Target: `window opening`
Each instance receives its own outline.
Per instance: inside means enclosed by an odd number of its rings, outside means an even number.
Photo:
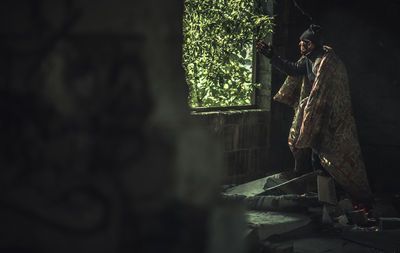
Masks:
[[[273,19],[271,15],[265,14],[265,0],[246,1],[240,0],[185,0],[185,8],[183,22],[183,35],[184,39],[183,50],[183,64],[185,71],[186,81],[189,87],[189,106],[193,108],[202,107],[247,106],[254,104],[254,89],[262,84],[255,83],[253,67],[253,45],[255,40],[263,40],[272,33]]]

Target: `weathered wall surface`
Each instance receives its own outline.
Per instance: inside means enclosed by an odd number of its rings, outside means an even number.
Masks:
[[[0,162],[0,252],[220,252],[221,247],[230,252],[241,252],[241,230],[243,225],[240,212],[219,205],[216,201],[223,170],[223,153],[211,135],[190,121],[187,105],[183,71],[181,65],[181,24],[183,1],[144,1],[118,0],[114,1],[12,0],[0,2],[0,43],[1,47],[0,68],[0,137],[1,141]]]
[[[294,114],[293,109],[281,103],[271,101],[271,122],[270,129],[271,133],[270,145],[274,148],[271,149],[270,160],[271,167],[281,170],[290,170],[294,168],[294,160],[288,146],[288,136],[289,130],[292,120]],[[273,36],[273,45],[274,49],[278,55],[286,56],[291,55],[289,44],[289,40],[291,9],[291,1],[283,0],[275,3],[274,12],[276,15],[275,19],[276,25],[275,29],[276,31]],[[280,72],[274,67],[272,67],[271,78],[271,98],[277,93],[284,81],[286,76]]]
[[[239,111],[227,111],[200,113],[192,113],[192,117],[202,124],[220,142],[223,149],[224,157],[225,177],[224,182],[227,184],[236,184],[250,181],[254,179],[262,177],[273,172],[269,163],[269,155],[271,147],[269,145],[270,131],[269,133],[270,116],[269,112],[264,110],[243,110]]]

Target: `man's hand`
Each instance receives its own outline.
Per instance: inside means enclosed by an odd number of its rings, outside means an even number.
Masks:
[[[262,54],[268,58],[272,58],[273,56],[273,50],[271,44],[266,45],[266,43],[262,41],[259,41],[256,46],[256,50],[257,52]]]

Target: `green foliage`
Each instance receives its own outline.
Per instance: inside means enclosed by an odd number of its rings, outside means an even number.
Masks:
[[[263,14],[261,7],[261,0],[185,0],[185,9],[183,23],[184,42],[183,47],[183,63],[186,74],[186,80],[189,87],[189,106],[194,107],[231,106],[251,104],[251,96],[256,84],[252,83],[252,51],[253,41],[264,39],[268,33],[272,33],[273,17]]]

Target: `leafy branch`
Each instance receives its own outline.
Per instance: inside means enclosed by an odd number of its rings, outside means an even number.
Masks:
[[[273,29],[273,17],[264,14],[259,0],[250,1],[236,0],[185,0],[185,9],[183,23],[184,42],[183,47],[183,65],[185,70],[187,83],[189,87],[189,106],[195,107],[246,105],[251,103],[251,95],[256,84],[251,83],[252,50],[253,40],[263,40]]]

